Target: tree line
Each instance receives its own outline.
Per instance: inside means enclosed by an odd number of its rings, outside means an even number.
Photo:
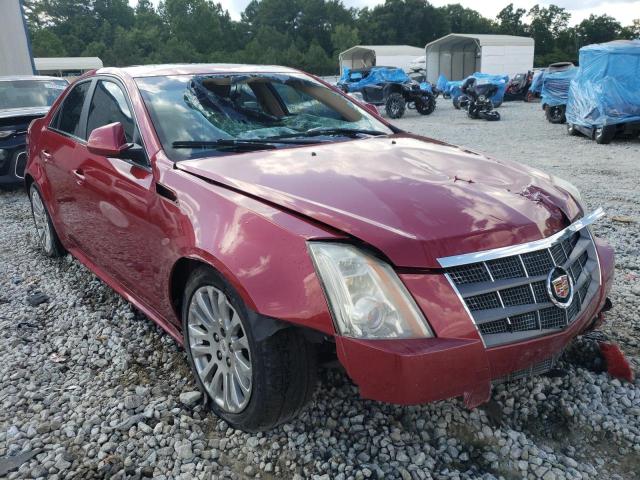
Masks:
[[[535,39],[535,65],[542,66],[558,61],[576,61],[580,46],[618,39],[640,37],[640,19],[633,20],[630,25],[624,25],[608,15],[593,15],[574,26],[569,26],[570,14],[563,8],[553,5],[547,7],[536,5],[527,11],[509,4],[493,20],[457,3],[436,8],[426,0],[387,0],[376,7],[359,9],[345,7],[341,0],[252,0],[236,22],[220,4],[210,0],[162,0],[156,8],[149,0],[139,0],[134,8],[125,0],[24,0],[25,15],[30,33],[33,53],[37,57],[72,56],[99,56],[107,66],[184,62],[209,62],[277,64],[295,67],[318,74],[327,75],[338,73],[337,54],[355,44],[404,44],[420,46],[449,33],[491,33],[530,36]]]

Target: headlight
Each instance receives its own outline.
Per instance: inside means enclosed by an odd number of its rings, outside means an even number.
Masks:
[[[8,138],[9,137],[16,133],[16,131],[14,130],[1,130],[0,133],[0,139]]]
[[[552,180],[555,185],[569,193],[575,200],[579,205],[582,208],[583,201],[580,192],[576,186],[569,182],[561,178],[552,175]]]
[[[309,242],[309,249],[332,311],[337,328],[342,335],[360,338],[418,338],[433,337],[431,330],[417,305],[404,285],[389,265],[351,245],[334,243]]]
[[[478,98],[479,101],[485,101],[486,99],[487,98],[483,95],[480,95]]]

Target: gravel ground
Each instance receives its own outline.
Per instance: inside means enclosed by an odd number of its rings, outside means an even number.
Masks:
[[[19,190],[0,193],[0,478],[238,478],[333,479],[396,478],[404,480],[433,478],[632,479],[640,475],[640,381],[629,384],[596,372],[595,362],[588,360],[594,340],[584,339],[575,344],[554,374],[495,388],[490,403],[469,412],[458,400],[405,408],[360,400],[356,389],[340,370],[325,369],[313,403],[299,419],[266,434],[250,435],[231,429],[201,406],[184,354],[171,338],[131,307],[70,256],[56,261],[44,257],[35,246],[26,196]],[[640,364],[640,244],[639,141],[619,141],[604,147],[584,139],[567,137],[563,127],[547,124],[538,105],[507,104],[502,108],[503,122],[472,121],[441,99],[434,115],[422,118],[412,112],[396,123],[406,129],[470,147],[498,157],[515,159],[572,180],[581,189],[588,207],[603,206],[610,215],[594,228],[617,249],[616,283],[612,296],[614,307],[603,330],[622,346],[637,371]],[[36,291],[50,296],[47,302],[31,307],[26,299]]]

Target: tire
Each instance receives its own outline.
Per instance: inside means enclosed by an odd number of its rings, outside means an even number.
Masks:
[[[281,329],[261,340],[256,340],[249,320],[249,311],[240,297],[222,276],[212,268],[203,266],[195,270],[187,282],[183,297],[182,322],[185,348],[189,362],[199,388],[209,398],[212,411],[232,426],[243,431],[254,432],[268,430],[297,416],[311,398],[316,386],[317,368],[315,352],[311,344],[293,328]],[[224,308],[228,315],[224,317],[217,312]],[[210,298],[220,307],[214,310]],[[234,387],[225,389],[225,383]],[[230,395],[235,390],[237,395]]]
[[[459,97],[455,97],[452,102],[455,109],[459,110],[461,108],[460,105],[460,101]]]
[[[485,119],[483,120],[492,121],[499,121],[501,118],[500,113],[496,111],[492,110],[492,111],[485,112],[481,112],[479,117]]]
[[[578,136],[579,133],[574,124],[570,123],[567,123],[567,133],[571,136]]]
[[[427,115],[432,114],[436,107],[436,102],[434,96],[425,96],[426,101],[419,100],[415,102],[415,106],[418,113],[422,115]]]
[[[66,251],[61,242],[54,227],[40,191],[34,181],[31,185],[29,191],[29,196],[31,207],[32,216],[39,245],[47,256],[52,257],[60,257],[65,255]]]
[[[613,139],[615,135],[616,131],[615,127],[609,126],[602,126],[604,127],[599,127],[595,129],[594,136],[594,140],[599,144],[609,144]]]
[[[403,95],[400,93],[391,93],[388,97],[385,103],[385,110],[388,117],[394,119],[400,118],[405,114],[406,104]]]
[[[473,119],[478,119],[479,117],[479,113],[477,109],[478,108],[473,105],[469,105],[468,109],[467,110],[467,114],[468,118]]]
[[[545,109],[545,114],[547,121],[553,124],[561,124],[566,122],[566,118],[565,113],[566,107],[563,105],[556,106],[547,106]]]

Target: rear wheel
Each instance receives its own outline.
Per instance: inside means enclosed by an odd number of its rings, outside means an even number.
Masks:
[[[547,106],[545,109],[545,114],[546,118],[550,123],[557,124],[563,123],[566,121],[565,112],[565,105],[559,105],[557,106]]]
[[[249,312],[239,295],[214,269],[202,267],[194,272],[187,284],[184,294],[182,315],[184,342],[189,362],[199,387],[210,398],[212,411],[236,428],[247,431],[258,431],[267,430],[296,416],[310,399],[315,388],[316,374],[316,359],[312,346],[293,328],[282,329],[263,339],[256,339],[249,318]]]
[[[422,115],[427,115],[432,114],[436,107],[436,102],[434,96],[426,96],[416,101],[415,104],[417,112]]]
[[[579,133],[574,124],[570,123],[567,123],[567,133],[572,136],[577,136],[578,134]]]
[[[594,137],[595,141],[599,144],[609,144],[613,139],[615,135],[616,131],[614,126],[602,126],[604,127],[599,127],[595,129]]]
[[[66,252],[59,239],[54,227],[39,190],[34,181],[30,187],[29,192],[32,214],[38,242],[45,254],[51,257],[58,257],[63,256]]]
[[[452,102],[455,109],[459,109],[461,108],[460,103],[460,99],[459,97],[455,97]]]
[[[400,118],[404,115],[406,104],[403,95],[400,93],[391,93],[388,97],[385,103],[385,109],[386,113],[390,118],[395,119]]]

